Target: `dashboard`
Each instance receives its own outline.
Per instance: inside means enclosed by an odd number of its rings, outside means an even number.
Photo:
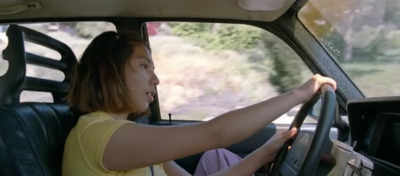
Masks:
[[[348,109],[349,122],[351,131],[351,140],[354,150],[376,160],[387,162],[394,165],[400,166],[400,97],[383,97],[381,98],[370,98],[359,100],[350,101],[347,105]]]

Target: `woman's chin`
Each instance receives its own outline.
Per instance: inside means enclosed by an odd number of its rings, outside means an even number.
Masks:
[[[137,112],[141,112],[138,114],[148,114],[150,112],[149,107],[149,106],[150,105],[146,104],[145,105],[140,107]]]

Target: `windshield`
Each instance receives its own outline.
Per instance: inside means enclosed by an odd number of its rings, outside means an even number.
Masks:
[[[397,77],[400,73],[400,0],[310,0],[301,10],[298,15],[299,19],[335,59],[347,74],[367,97],[375,97],[400,95],[400,78]]]

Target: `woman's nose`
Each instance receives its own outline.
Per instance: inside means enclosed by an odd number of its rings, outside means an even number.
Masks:
[[[158,77],[155,72],[151,72],[153,73],[150,81],[151,85],[157,86],[160,82],[160,81]]]

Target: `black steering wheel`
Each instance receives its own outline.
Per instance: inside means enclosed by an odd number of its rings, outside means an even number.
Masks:
[[[270,173],[271,176],[276,176],[280,175],[285,176],[299,175],[304,176],[310,176],[314,174],[322,155],[324,144],[329,138],[329,133],[334,117],[334,113],[336,102],[336,98],[334,90],[332,87],[326,84],[326,85],[321,86],[320,90],[307,102],[303,104],[299,111],[296,115],[289,129],[295,127],[298,129],[298,133],[294,139],[287,141],[278,153],[276,157]],[[315,132],[299,131],[308,113],[319,98],[322,98],[322,104],[320,114]],[[291,145],[290,151],[287,149]]]

